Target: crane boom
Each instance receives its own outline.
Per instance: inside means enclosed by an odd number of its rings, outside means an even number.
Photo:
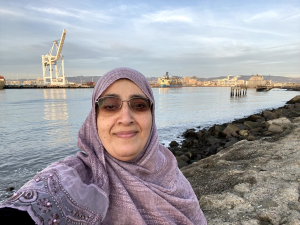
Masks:
[[[66,29],[64,29],[62,35],[61,40],[60,38],[60,43],[58,49],[55,59],[52,61],[58,61],[59,57],[60,57],[61,52],[64,42],[65,37],[66,35],[66,31],[67,33]]]

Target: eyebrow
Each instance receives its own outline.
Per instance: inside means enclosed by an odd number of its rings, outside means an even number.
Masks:
[[[130,95],[129,98],[146,98],[148,97],[138,94],[132,94],[134,95]],[[120,95],[116,94],[107,94],[102,97],[114,97],[121,98]]]

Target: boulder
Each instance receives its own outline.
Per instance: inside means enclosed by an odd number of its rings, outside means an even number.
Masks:
[[[285,105],[284,107],[287,109],[293,109],[294,107],[294,105],[292,104],[290,105]]]
[[[240,130],[239,133],[239,135],[244,136],[248,136],[249,135],[249,131],[247,130]]]
[[[182,155],[177,158],[183,161],[186,162],[190,161],[189,160],[189,159],[186,155]]]
[[[275,119],[276,118],[276,114],[272,113],[274,112],[268,111],[267,110],[262,112],[263,117],[267,120]]]
[[[228,142],[226,143],[224,147],[226,148],[236,143],[237,142],[239,141],[235,138],[233,138]]]
[[[251,115],[249,118],[249,120],[253,122],[257,122],[257,120],[258,120],[262,121],[263,117],[259,115]]]
[[[241,130],[246,130],[249,128],[243,124],[233,124],[236,126]]]
[[[171,147],[176,147],[180,145],[176,142],[176,141],[172,141],[169,145]]]
[[[228,126],[224,129],[222,133],[225,135],[223,136],[227,136],[228,134],[232,134],[234,132],[238,132],[240,129],[236,126],[232,124],[228,124]]]
[[[294,106],[296,108],[300,108],[300,103],[295,103]]]
[[[265,123],[267,128],[269,128],[271,124],[274,124],[280,126],[287,127],[288,124],[291,124],[291,121],[285,117],[281,117],[283,118],[273,119],[275,120],[270,120]]]
[[[283,127],[279,125],[273,124],[272,124],[268,127],[268,131],[274,133],[280,133],[284,131]]]
[[[178,168],[182,168],[183,167],[188,166],[188,163],[182,160],[177,158]]]
[[[296,96],[287,102],[287,104],[294,104],[298,102],[299,104],[300,102],[300,95],[298,95]]]
[[[261,123],[258,122],[246,121],[245,120],[244,125],[247,126],[250,130],[260,127],[265,127],[265,125]]]
[[[195,129],[190,129],[186,130],[183,134],[183,135],[185,138],[198,137],[197,132],[196,134]]]

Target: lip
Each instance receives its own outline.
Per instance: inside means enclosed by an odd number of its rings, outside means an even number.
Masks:
[[[116,137],[126,139],[134,137],[138,132],[136,131],[122,131],[114,133],[116,136]]]

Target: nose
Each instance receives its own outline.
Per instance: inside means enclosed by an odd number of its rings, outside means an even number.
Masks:
[[[134,122],[134,120],[132,116],[132,111],[129,105],[129,102],[127,101],[123,101],[122,104],[121,108],[119,112],[120,112],[118,120],[118,123],[122,124],[127,126]]]

